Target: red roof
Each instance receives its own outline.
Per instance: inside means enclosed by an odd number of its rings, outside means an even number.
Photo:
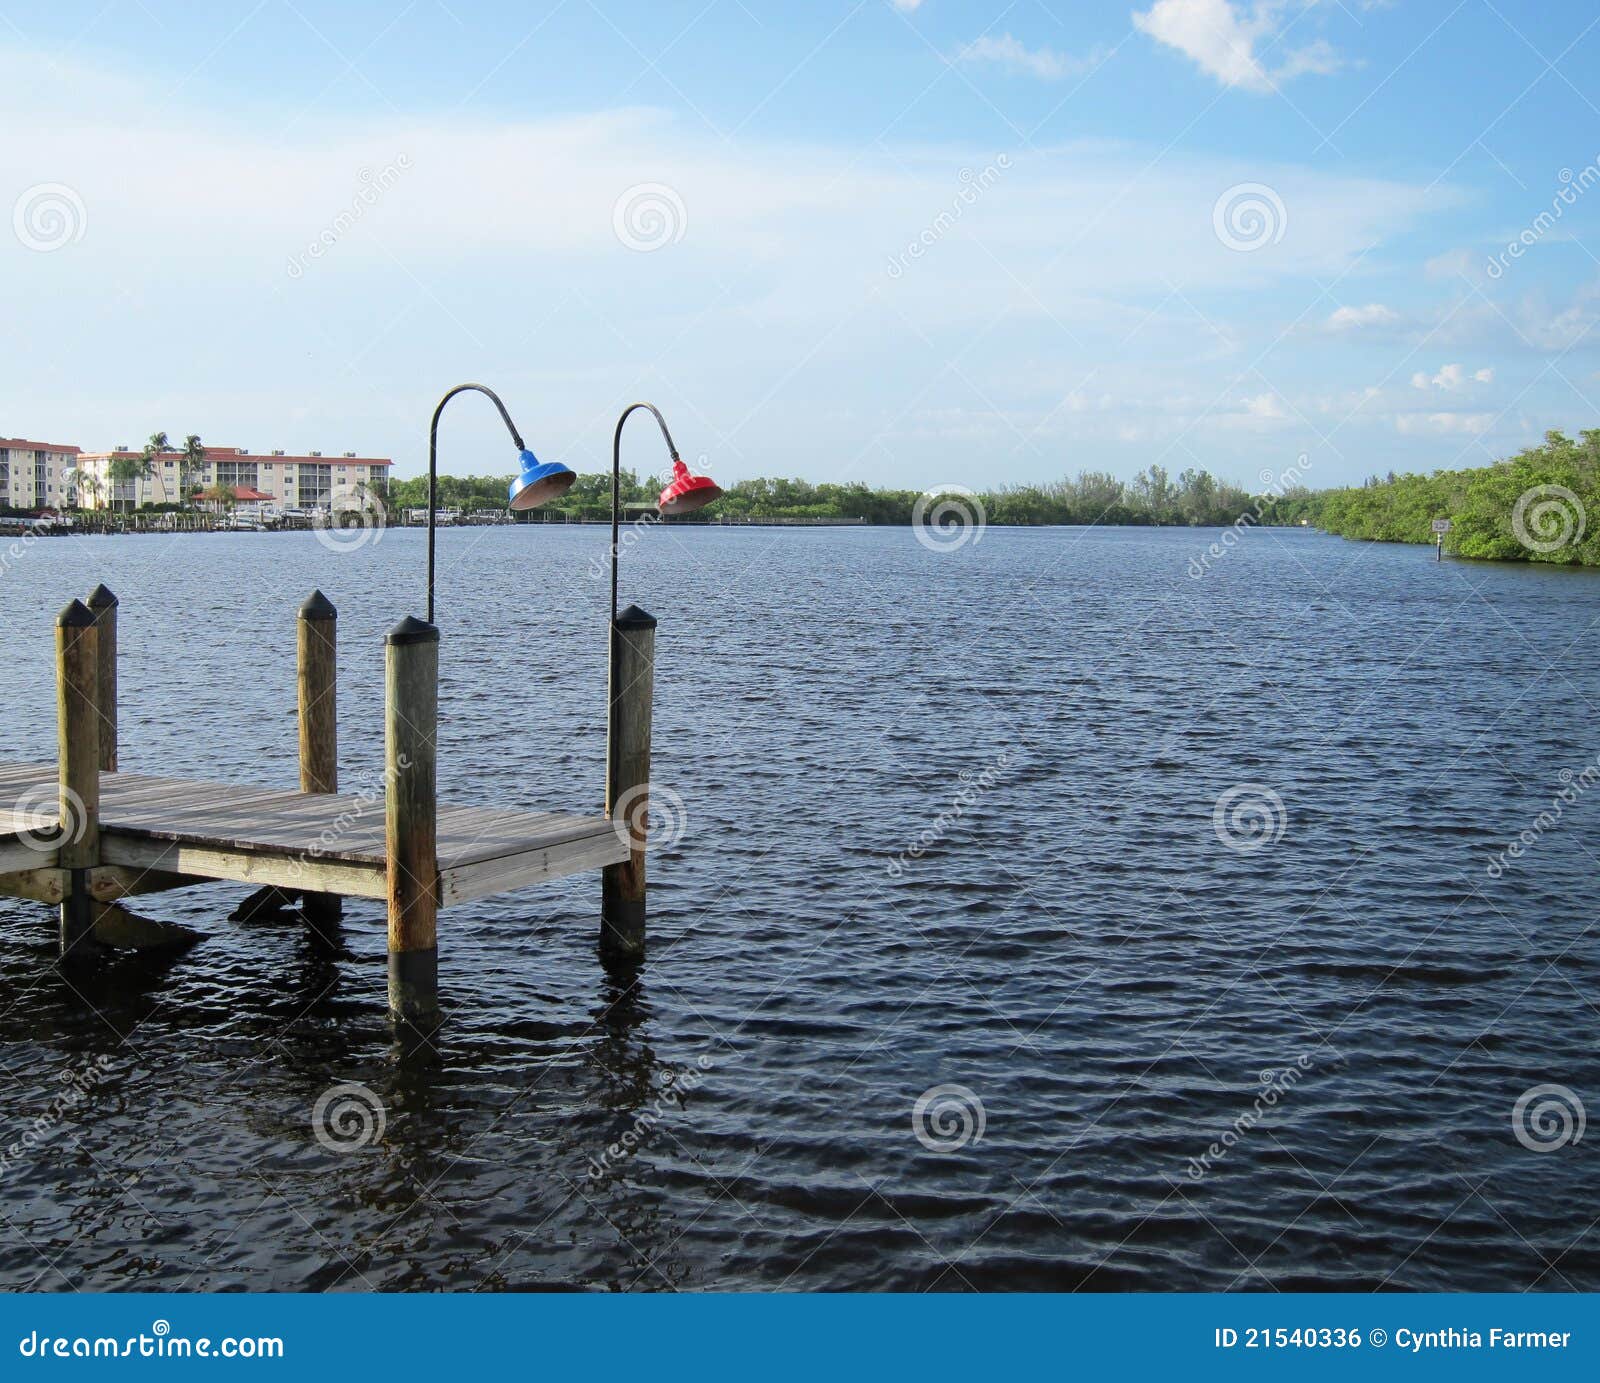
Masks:
[[[261,492],[250,487],[241,486],[232,488],[232,497],[235,502],[264,502],[273,501],[275,497]],[[214,501],[220,498],[218,491],[214,489],[197,495],[201,500]]]
[[[285,464],[310,464],[388,466],[394,464],[390,458],[347,456],[278,455],[270,453],[246,452],[233,447],[207,446],[203,448],[207,462],[230,461],[268,465]],[[141,447],[124,453],[112,452],[87,453],[90,459],[113,458],[120,454],[137,455],[143,451]],[[171,454],[174,458],[182,448],[175,448]]]
[[[39,450],[58,453],[79,454],[81,449],[74,445],[56,444],[32,441],[16,438],[0,438],[0,449]]]

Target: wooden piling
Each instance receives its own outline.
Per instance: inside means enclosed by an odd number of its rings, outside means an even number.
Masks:
[[[439,633],[435,626],[408,616],[386,635],[386,703],[385,834],[387,879],[390,1012],[396,1017],[412,1023],[431,1021],[438,1013],[436,925],[439,887],[437,848],[436,751]]]
[[[297,672],[300,788],[302,792],[330,794],[338,791],[337,748],[337,611],[320,590],[314,590],[299,609],[297,623]],[[342,900],[335,894],[305,892],[301,904],[307,920],[316,928],[338,923],[342,915]]]
[[[117,670],[118,644],[118,598],[103,584],[99,584],[87,599],[87,607],[92,612],[97,632],[97,705],[99,725],[98,761],[101,772],[116,772],[118,765],[118,693]]]
[[[609,668],[609,702],[605,806],[607,815],[629,836],[629,859],[603,869],[601,953],[609,959],[636,960],[644,954],[646,910],[646,842],[650,769],[654,642],[657,619],[631,604],[613,621]]]
[[[74,600],[58,616],[56,634],[60,837],[57,867],[69,873],[70,892],[60,905],[60,952],[64,961],[77,961],[99,952],[93,936],[95,909],[89,885],[89,871],[100,862],[99,820],[100,724],[98,705],[100,670],[96,616],[83,602]]]
[[[336,691],[336,609],[318,589],[299,608],[297,624],[297,667],[300,789],[308,793],[335,793],[338,789]]]

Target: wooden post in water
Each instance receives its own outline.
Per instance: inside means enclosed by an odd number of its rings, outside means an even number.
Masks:
[[[319,590],[314,590],[299,609],[297,623],[297,671],[300,786],[301,792],[330,794],[338,791],[337,750],[337,660],[336,609]],[[338,923],[342,916],[342,901],[338,895],[306,892],[301,899],[306,919],[317,928]]]
[[[60,953],[64,961],[84,960],[100,950],[92,934],[95,910],[90,893],[88,871],[99,863],[99,783],[100,761],[98,690],[100,674],[96,617],[81,601],[74,600],[58,615],[56,633],[58,697],[59,809],[60,827],[58,867],[69,872],[70,894],[60,905]]]
[[[389,1002],[393,1017],[423,1025],[436,1018],[438,1008],[436,923],[439,885],[437,851],[436,749],[439,632],[435,626],[407,616],[386,635],[386,709],[385,828],[387,867]]]
[[[611,633],[607,759],[605,803],[607,816],[627,835],[631,847],[629,860],[605,867],[602,880],[601,952],[608,959],[636,960],[644,954],[646,913],[646,861],[653,691],[653,662],[656,619],[632,604],[615,619]]]
[[[88,598],[87,606],[93,615],[97,634],[97,706],[99,726],[98,764],[101,772],[116,772],[118,767],[118,694],[117,671],[118,643],[118,598],[103,584],[99,584]]]

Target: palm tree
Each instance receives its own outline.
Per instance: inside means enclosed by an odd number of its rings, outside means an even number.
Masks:
[[[68,470],[65,475],[69,488],[72,506],[76,508],[93,507],[98,497],[100,486],[99,480],[92,471],[80,467]],[[82,503],[84,495],[88,497],[90,503],[87,507]]]
[[[156,463],[160,457],[173,451],[167,433],[162,430],[152,433],[142,453],[144,468],[141,474],[148,477],[155,473]],[[165,483],[163,482],[162,489],[163,501],[168,502]]]
[[[178,462],[180,501],[186,506],[192,490],[196,475],[203,475],[206,464],[206,453],[200,437],[195,434],[189,434],[186,438]]]
[[[148,453],[119,453],[107,466],[108,479],[113,483],[132,483],[153,475],[153,463]],[[130,498],[129,509],[133,505]]]

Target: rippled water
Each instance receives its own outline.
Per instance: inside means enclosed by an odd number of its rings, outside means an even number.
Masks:
[[[637,975],[607,975],[596,958],[598,874],[446,911],[440,921],[447,1022],[433,1051],[397,1051],[386,1021],[382,906],[349,902],[342,950],[319,950],[297,926],[226,922],[243,889],[226,884],[139,899],[140,911],[203,929],[207,939],[180,960],[123,960],[71,985],[52,967],[53,917],[39,906],[0,900],[0,1138],[32,1141],[0,1166],[0,1282],[39,1289],[935,1288],[939,1289],[1600,1288],[1600,1136],[1571,1142],[1553,1116],[1512,1128],[1518,1097],[1600,1106],[1600,945],[1595,936],[1600,785],[1533,825],[1600,750],[1600,574],[1434,561],[1428,549],[1355,545],[1307,532],[1253,533],[1196,580],[1186,570],[1215,532],[993,529],[956,551],[930,552],[906,530],[650,531],[625,556],[623,592],[659,615],[655,783],[686,804],[682,841],[652,857],[651,955]],[[381,632],[420,604],[421,535],[392,531],[373,547],[333,554],[304,534],[40,542],[0,576],[2,758],[52,756],[51,616],[102,579],[122,597],[123,766],[274,784],[294,783],[293,610],[318,585],[341,609],[341,760],[347,788],[371,780],[381,762]],[[442,790],[458,799],[591,811],[601,795],[604,705],[604,532],[542,527],[441,533]],[[313,1136],[313,1105],[339,1081],[367,1085],[386,1107],[382,1139],[341,1154]],[[1485,867],[1524,828],[1536,843],[1493,879]]]

